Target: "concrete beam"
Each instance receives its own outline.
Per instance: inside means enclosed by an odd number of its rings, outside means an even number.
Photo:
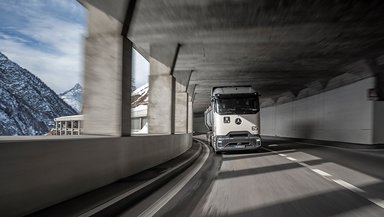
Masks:
[[[113,0],[113,2],[109,1],[99,0],[77,0],[80,2],[88,8],[88,5],[91,5],[101,11],[107,14],[122,23],[124,22],[126,11],[128,4],[128,0]]]
[[[175,80],[186,88],[184,91],[185,92],[186,92],[189,85],[189,83],[191,76],[193,72],[193,70],[176,70],[178,71],[174,71],[173,76],[177,79]]]
[[[191,97],[194,93],[197,85],[197,84],[190,84],[187,89],[187,91]]]
[[[175,66],[178,55],[180,48],[181,45],[177,43],[173,43],[171,44],[151,44],[150,47],[150,56],[163,64],[169,68],[170,68],[169,74],[173,75],[174,66]]]
[[[126,9],[125,17],[122,30],[122,36],[127,37],[130,26],[134,13],[136,4],[136,0],[129,0],[129,2]]]

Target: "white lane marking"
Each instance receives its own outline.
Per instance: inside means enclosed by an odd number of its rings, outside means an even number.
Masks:
[[[371,198],[367,196],[365,191],[364,190],[357,187],[349,183],[339,179],[331,179],[331,180],[340,185],[348,189],[365,198],[371,202],[382,208],[384,208],[384,201],[383,199],[375,198]]]
[[[270,144],[272,145],[268,145],[268,147],[277,147],[279,145],[275,144]]]
[[[373,203],[381,207],[382,208],[384,208],[384,200],[382,199],[372,198],[368,198],[368,200],[369,200]]]
[[[346,188],[359,195],[365,198],[371,202],[382,208],[384,208],[384,200],[379,198],[372,198],[368,197],[366,192],[364,190],[357,187],[343,180],[339,179],[332,179],[328,177],[332,176],[332,175],[318,169],[314,169],[309,165],[299,161],[294,161],[301,165],[307,168],[320,175],[324,178],[329,181],[335,182],[341,186]],[[288,159],[287,155],[283,154],[280,154],[280,153],[264,147],[264,149],[274,153],[280,156],[285,157]]]
[[[149,217],[154,215],[165,205],[190,181],[203,166],[208,158],[210,150],[204,143],[205,154],[204,152],[203,160],[199,162],[199,163],[188,175],[184,176],[182,180],[178,183],[171,189],[154,203],[148,208],[142,212],[139,216],[142,217]]]
[[[322,176],[330,177],[331,175],[319,169],[310,169],[313,171],[318,174]]]
[[[187,160],[182,163],[179,165],[165,172],[157,177],[146,182],[116,197],[82,214],[78,216],[81,217],[87,217],[91,216],[108,207],[114,204],[136,192],[146,187],[154,182],[158,180],[177,169],[183,166],[200,153],[198,152],[197,152]],[[206,146],[205,144],[204,147]]]
[[[297,159],[290,157],[286,157],[287,159],[293,161],[297,161]]]
[[[361,193],[365,192],[365,191],[345,181],[340,179],[333,179],[331,180],[338,184],[356,193]]]
[[[321,145],[305,142],[296,142],[299,144],[314,146],[327,148],[331,148],[350,151],[356,150],[359,151],[371,151],[376,149],[357,148],[352,148],[354,149],[349,148],[345,148],[336,146],[331,146]],[[380,156],[382,156],[381,154]]]

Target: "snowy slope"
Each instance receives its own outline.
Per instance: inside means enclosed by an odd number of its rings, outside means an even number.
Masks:
[[[138,117],[143,117],[147,116],[148,102],[148,84],[146,84],[142,86],[133,91],[131,95],[132,95],[132,104],[131,113],[133,118]],[[131,133],[138,134],[147,134],[148,132],[148,123],[147,123],[138,131],[133,132]]]
[[[21,67],[7,58],[7,57],[0,52],[0,135],[42,135],[48,132],[54,123],[53,119],[60,116],[73,115],[77,112],[68,105],[52,90],[43,82],[38,78],[27,70]]]
[[[59,94],[60,98],[61,98],[69,105],[79,113],[81,113],[82,107],[82,95],[83,89],[81,85],[77,83],[74,87],[69,90]],[[146,107],[148,103],[148,84],[145,84],[132,92],[132,109],[133,109],[140,106],[144,106]],[[139,109],[142,110],[142,108]]]
[[[81,113],[82,107],[82,94],[83,90],[81,85],[77,83],[74,87],[69,90],[59,94],[59,97],[62,99],[75,110],[76,110],[77,113]]]
[[[143,105],[147,106],[148,102],[148,83],[140,87],[133,91],[131,95],[132,95],[132,108],[139,107],[137,106]]]

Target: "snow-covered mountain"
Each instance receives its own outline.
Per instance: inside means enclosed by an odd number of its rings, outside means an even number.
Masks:
[[[60,116],[74,115],[77,112],[68,105],[51,89],[37,77],[25,69],[10,60],[0,52],[0,135],[42,135],[48,132],[50,128],[54,125],[53,119]]]
[[[62,93],[58,94],[64,101],[79,113],[81,113],[82,109],[82,97],[83,89],[81,85],[77,83],[74,87],[69,90]],[[141,105],[145,105],[145,107],[148,103],[148,83],[147,83],[133,91],[131,95],[132,97],[132,108],[135,108]]]
[[[132,95],[132,104],[131,102],[132,108],[133,108],[137,107],[141,105],[147,105],[148,103],[148,83],[140,87],[133,91],[131,95]]]
[[[69,90],[59,94],[60,98],[62,99],[75,110],[76,110],[77,113],[81,113],[82,107],[82,94],[83,90],[81,85],[77,83],[74,87]]]

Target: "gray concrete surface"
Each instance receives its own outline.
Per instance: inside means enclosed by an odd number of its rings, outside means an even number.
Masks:
[[[174,72],[193,70],[190,85],[196,84],[196,98],[194,104],[194,112],[203,112],[209,102],[209,90],[212,86],[223,85],[252,85],[261,92],[263,99],[280,97],[282,93],[290,91],[295,95],[307,95],[317,91],[306,89],[315,81],[323,85],[320,90],[326,88],[324,84],[338,76],[347,74],[348,79],[364,78],[365,74],[357,73],[355,69],[367,67],[372,73],[376,73],[373,66],[362,62],[376,62],[377,58],[383,54],[383,41],[384,31],[382,25],[384,5],[382,1],[328,1],[318,0],[305,2],[297,1],[266,0],[256,1],[218,1],[214,0],[198,1],[172,0],[143,0],[136,3],[128,37],[148,55],[152,45],[161,46],[180,43],[181,47]],[[86,0],[122,22],[125,17],[121,8],[126,8],[128,0],[105,2],[98,0]],[[335,85],[344,85],[336,81]],[[161,56],[157,59],[162,62]]]
[[[368,89],[373,88],[375,80],[372,76],[365,79],[337,88],[299,99],[291,98],[289,94],[284,97],[280,97],[280,104],[264,104],[261,109],[261,131],[262,135],[325,140],[357,143],[364,144],[384,144],[384,129],[383,125],[384,121],[384,110],[382,101],[373,101],[368,98],[367,93]],[[208,131],[204,124],[204,117],[197,113],[194,120],[194,131],[204,133]]]
[[[193,130],[198,133],[206,133],[208,130],[206,126],[205,125],[204,118],[205,117],[200,114],[196,114],[193,120]]]
[[[166,0],[162,1],[144,0],[138,2],[133,10],[133,16],[127,36],[142,53],[149,59],[151,67],[149,98],[149,133],[166,134],[174,133],[175,121],[180,125],[180,120],[174,118],[174,82],[169,81],[175,78],[181,84],[186,85],[188,90],[193,89],[193,112],[201,114],[209,104],[209,89],[214,86],[237,85],[251,85],[261,93],[262,107],[275,106],[275,111],[266,111],[267,116],[277,114],[276,118],[281,120],[273,122],[271,118],[266,118],[266,134],[342,141],[368,144],[384,142],[383,134],[380,125],[383,111],[380,106],[367,100],[368,88],[379,94],[384,91],[382,54],[384,33],[382,26],[384,3],[380,1],[358,2],[341,1],[324,3],[320,0],[308,2],[287,2],[276,0],[248,1],[216,1],[212,0],[191,2],[182,0]],[[123,23],[126,17],[122,11],[127,8],[127,0],[120,0],[106,3],[98,0],[82,0],[106,13],[97,13],[104,21],[113,20],[118,23]],[[344,89],[365,79],[371,79],[368,84],[355,87],[356,98],[351,94],[344,96]],[[103,119],[96,123],[92,117],[88,122],[93,126],[107,121]],[[94,113],[104,108],[95,102]],[[322,99],[326,105],[335,104],[319,110]],[[108,129],[116,128],[116,124],[106,123]],[[117,122],[116,115],[112,115],[112,123]],[[94,28],[94,22],[90,22],[90,29]]]
[[[368,78],[345,86],[315,95],[286,103],[268,107],[261,108],[261,123],[262,135],[266,135],[286,137],[337,141],[368,144],[384,143],[381,136],[384,133],[381,118],[383,110],[379,110],[377,102],[369,100],[367,96],[367,90],[374,87],[374,78]]]
[[[187,124],[188,112],[188,93],[184,92],[176,92],[175,101],[175,133],[179,133],[177,134],[183,133],[187,133],[188,128]]]
[[[163,136],[129,137],[110,137],[59,139],[50,139],[27,141],[28,140],[17,141],[13,140],[0,142],[0,216],[23,216],[95,189],[154,166],[160,164],[181,154],[191,147],[192,138],[190,134],[179,134],[181,135]]]
[[[77,216],[107,216],[115,216],[125,209],[135,204],[152,193],[153,191],[166,184],[176,176],[185,170],[200,156],[202,148],[201,144],[194,141],[192,147],[179,156],[159,165],[150,168],[132,176],[126,177],[113,183],[83,194],[79,196],[31,214],[27,217],[44,217]]]
[[[122,107],[125,102],[122,98],[122,93],[123,87],[122,83],[123,43],[123,38],[120,33],[121,33],[122,24],[118,20],[114,19],[91,5],[86,4],[88,11],[88,37],[86,38],[85,55],[84,92],[84,102],[83,106],[84,122],[84,133],[96,135],[109,135],[118,136],[122,134]]]
[[[150,65],[149,86],[148,101],[148,130],[149,134],[171,134],[175,133],[175,125],[176,81],[173,75],[173,62],[177,54],[177,44],[165,45],[167,46],[157,45],[152,45],[150,51],[151,56],[149,61]],[[157,56],[157,59],[153,58]]]
[[[384,144],[384,101],[375,101],[374,104],[374,111],[373,118],[374,116],[373,125],[373,142],[375,143],[379,143]]]
[[[221,155],[212,155],[207,164],[199,174],[187,184],[185,188],[153,216],[293,216],[297,217],[320,216],[384,216],[384,210],[384,172],[381,166],[384,162],[384,152],[380,150],[366,150],[337,148],[306,143],[292,142],[288,140],[267,138],[263,140],[267,148],[253,153],[225,153]],[[162,197],[177,181],[159,190],[132,209],[126,211],[122,216],[137,213]],[[368,152],[375,152],[377,155],[372,155]]]
[[[172,83],[174,79],[171,75],[164,74],[162,75],[150,75],[149,77],[148,110],[148,134],[171,134],[172,106],[172,92],[174,91],[172,87]],[[151,65],[151,71],[152,69],[152,63]]]
[[[193,131],[193,125],[194,127],[193,119],[194,121],[193,106],[192,98],[189,94],[188,97],[188,133],[192,133]]]
[[[141,52],[146,53],[151,65],[149,97],[149,133],[168,134],[173,133],[174,75],[187,71],[193,71],[187,89],[193,89],[193,111],[197,114],[203,112],[209,104],[209,91],[212,86],[231,85],[253,85],[262,95],[262,101],[274,106],[265,110],[268,134],[326,139],[366,143],[375,143],[382,140],[381,132],[382,108],[382,104],[366,101],[366,88],[374,88],[380,73],[371,62],[377,62],[384,48],[382,23],[384,4],[380,1],[329,1],[316,0],[307,2],[271,0],[251,1],[227,1],[143,0],[137,2],[130,28],[127,36]],[[280,156],[268,151],[250,154],[227,154],[215,156],[206,178],[197,178],[161,213],[188,213],[193,216],[285,216],[383,216],[382,201],[383,184],[382,158],[364,153],[336,150],[309,145],[277,141],[278,145],[271,148],[288,156]],[[11,142],[0,145],[0,191],[1,213],[11,216],[23,215],[75,196],[162,162],[185,151],[190,145],[190,135],[182,135],[122,138],[112,138],[52,141]],[[82,0],[92,4],[89,35],[86,46],[85,105],[86,132],[93,134],[121,135],[122,41],[120,34],[128,0],[105,1],[95,0]],[[188,104],[189,127],[193,123],[199,129],[199,116],[192,122],[192,105]],[[325,177],[311,169],[322,170],[336,179]],[[358,90],[342,91],[352,85],[361,85]],[[181,44],[178,55],[174,54],[176,44]],[[373,76],[377,77],[352,83]],[[340,183],[350,183],[343,187]]]

